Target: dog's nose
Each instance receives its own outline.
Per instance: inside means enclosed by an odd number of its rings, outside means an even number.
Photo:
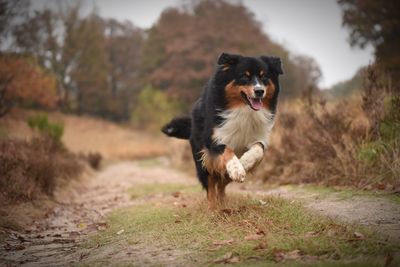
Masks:
[[[256,97],[262,97],[264,94],[264,90],[262,89],[255,89],[254,92]]]

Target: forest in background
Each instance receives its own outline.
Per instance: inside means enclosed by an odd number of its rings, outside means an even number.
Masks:
[[[4,17],[3,27],[1,31],[2,49],[0,54],[1,114],[5,114],[11,107],[18,106],[30,108],[60,109],[65,112],[91,115],[115,121],[132,121],[139,125],[154,123],[158,126],[175,114],[188,112],[213,71],[216,59],[221,52],[226,51],[248,55],[273,55],[282,57],[286,74],[282,79],[282,96],[289,99],[298,96],[309,86],[315,86],[321,74],[318,66],[314,60],[306,56],[292,54],[283,46],[275,42],[261,29],[261,25],[247,8],[240,4],[234,4],[223,1],[196,1],[181,6],[166,9],[150,29],[142,29],[130,23],[100,17],[95,9],[88,15],[82,16],[82,6],[77,2],[60,3],[58,8],[53,7],[38,11],[29,11],[29,2],[23,0],[17,1],[1,0],[0,4]]]

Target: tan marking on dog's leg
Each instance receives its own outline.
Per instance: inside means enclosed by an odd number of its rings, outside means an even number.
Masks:
[[[244,153],[240,159],[240,161],[246,171],[247,171],[251,170],[254,166],[262,160],[264,153],[264,151],[262,145],[258,143],[256,143],[246,152]]]
[[[227,177],[223,177],[225,178],[222,178],[218,181],[217,186],[218,192],[217,190],[218,196],[218,200],[220,204],[224,204],[225,200],[225,190],[226,186],[232,181]]]
[[[208,181],[207,196],[209,209],[214,210],[216,209],[216,184],[215,177],[214,177],[211,175],[208,176]]]
[[[222,154],[215,157],[209,155],[208,151],[203,151],[202,159],[203,165],[211,174],[216,174],[222,177],[228,174],[231,179],[238,182],[243,182],[245,178],[246,174],[245,170],[239,160],[234,153],[232,149],[226,147]]]

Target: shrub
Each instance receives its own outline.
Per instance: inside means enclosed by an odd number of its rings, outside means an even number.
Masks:
[[[86,157],[86,159],[89,164],[93,169],[97,170],[101,167],[100,166],[102,159],[102,155],[100,153],[96,152],[90,152]]]
[[[59,143],[61,143],[61,139],[64,132],[64,128],[62,124],[61,123],[53,122],[49,122],[47,115],[43,114],[40,114],[29,117],[28,116],[27,123],[32,130],[37,130],[40,134],[48,136],[54,140]]]
[[[0,140],[0,186],[1,190],[0,195],[1,202],[26,201],[36,199],[43,194],[52,195],[57,185],[71,177],[76,177],[83,169],[80,163],[75,156],[59,146],[54,144],[55,142],[52,138],[46,137],[35,138],[29,141],[6,139]]]
[[[169,99],[164,92],[153,88],[147,85],[140,93],[137,99],[136,104],[132,113],[131,119],[134,125],[143,127],[143,126],[151,128],[159,128],[170,120],[170,118],[177,114],[179,106],[178,106],[177,102]]]
[[[314,183],[328,185],[352,186],[362,188],[396,188],[400,186],[400,97],[388,95],[387,84],[382,76],[372,68],[367,68],[362,98],[350,97],[334,102],[327,103],[321,95],[315,94],[310,91],[294,109],[293,102],[281,105],[276,126],[274,130],[273,141],[267,153],[264,168],[259,170],[257,174],[263,177],[266,181],[283,184],[290,183]]]

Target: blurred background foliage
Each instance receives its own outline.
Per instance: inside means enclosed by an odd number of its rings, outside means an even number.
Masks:
[[[178,8],[168,8],[160,16],[157,22],[149,29],[141,29],[128,22],[121,22],[100,17],[95,10],[86,16],[81,16],[79,2],[64,6],[58,10],[48,9],[41,11],[27,12],[29,3],[25,1],[1,1],[4,22],[10,26],[2,29],[2,40],[6,40],[1,53],[1,64],[5,66],[30,61],[34,62],[26,65],[27,71],[36,71],[35,76],[36,82],[47,86],[31,86],[40,89],[30,90],[32,97],[24,96],[24,90],[15,88],[19,75],[25,76],[17,65],[2,76],[1,84],[5,87],[2,101],[14,105],[47,108],[58,108],[64,111],[79,114],[88,114],[116,121],[133,121],[148,122],[152,119],[162,121],[156,115],[149,119],[149,113],[141,112],[137,109],[145,104],[141,103],[141,92],[150,86],[153,90],[161,93],[166,100],[178,104],[162,108],[171,108],[170,113],[184,113],[189,111],[193,102],[200,95],[202,88],[212,73],[217,56],[224,51],[249,55],[274,55],[282,57],[286,73],[282,80],[283,88],[282,97],[287,98],[297,97],[304,90],[317,82],[321,74],[318,66],[312,58],[292,54],[262,31],[260,24],[245,6],[221,1],[196,1]],[[131,117],[146,114],[146,119]],[[154,103],[154,107],[159,107],[161,103]],[[25,103],[29,97],[32,103]]]

